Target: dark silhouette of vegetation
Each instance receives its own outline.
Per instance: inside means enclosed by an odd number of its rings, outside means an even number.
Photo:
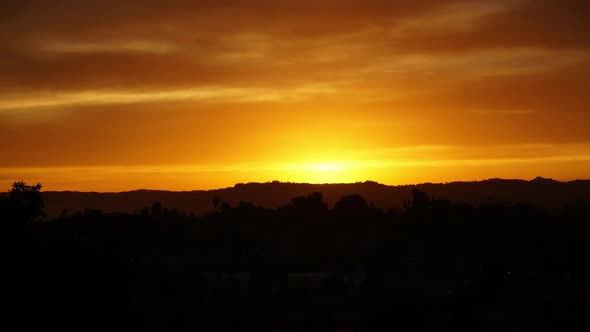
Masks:
[[[342,197],[335,205],[333,212],[337,215],[344,217],[358,217],[367,215],[369,211],[369,205],[362,196],[358,195],[348,195]]]
[[[44,205],[41,193],[42,184],[38,184],[31,186],[21,181],[19,182],[14,182],[10,191],[5,195],[0,197],[0,207],[2,215],[7,216],[8,221],[22,222],[31,221],[44,215],[43,210]]]
[[[215,195],[212,200],[212,204],[213,204],[215,210],[217,210],[221,201],[219,197],[216,195]]]
[[[31,256],[31,231],[34,227],[33,222],[44,216],[43,207],[44,207],[40,184],[30,186],[21,181],[13,183],[11,190],[6,193],[0,195],[0,242],[3,246],[2,266],[5,270],[2,274],[7,279],[2,290],[2,297],[5,304],[9,309],[5,311],[6,317],[12,317],[16,322],[20,319],[24,320],[27,315],[29,301],[32,297],[30,292],[28,275],[31,267],[28,260]]]
[[[48,330],[253,331],[388,331],[392,330],[409,331],[492,331],[587,330],[590,301],[590,266],[587,262],[590,251],[590,204],[580,201],[559,208],[543,209],[524,203],[485,202],[476,206],[433,197],[416,189],[402,208],[383,211],[359,195],[345,195],[330,208],[319,191],[294,198],[287,204],[274,210],[245,202],[232,206],[218,197],[213,203],[215,211],[199,217],[157,203],[136,213],[107,213],[90,209],[40,221],[42,202],[39,198],[40,187],[16,182],[13,189],[1,197],[1,218],[5,224],[22,224],[21,239],[27,250],[12,250],[8,273],[12,316],[22,327]],[[5,228],[5,238],[17,234],[17,228]]]
[[[57,218],[64,208],[73,214],[86,208],[92,208],[110,212],[118,212],[135,213],[157,201],[166,206],[173,206],[185,212],[200,215],[212,212],[215,208],[215,197],[219,197],[219,208],[223,202],[235,206],[244,201],[276,210],[295,197],[304,197],[314,192],[321,192],[329,208],[333,208],[335,203],[343,196],[359,194],[371,205],[384,209],[403,208],[404,201],[411,202],[414,188],[433,197],[449,199],[455,203],[467,203],[477,207],[483,202],[505,204],[509,202],[524,201],[531,203],[540,208],[555,208],[578,200],[590,201],[590,180],[560,182],[548,179],[536,179],[531,181],[492,179],[486,181],[458,182],[443,184],[426,184],[395,186],[389,186],[369,181],[346,184],[310,184],[277,182],[239,184],[233,187],[208,191],[193,191],[177,192],[146,190],[140,190],[118,193],[72,192],[43,192],[46,213],[49,218]]]

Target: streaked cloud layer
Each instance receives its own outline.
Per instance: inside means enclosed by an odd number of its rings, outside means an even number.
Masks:
[[[0,16],[0,150],[3,187],[16,177],[46,182],[49,189],[89,189],[90,183],[101,190],[118,190],[144,187],[169,189],[210,188],[248,181],[287,180],[322,182],[372,180],[393,183],[510,177],[554,176],[561,179],[588,178],[590,131],[587,126],[590,78],[590,2],[584,0],[430,1],[128,1],[61,1],[5,1]],[[98,175],[113,169],[125,175],[118,179]],[[159,174],[176,174],[166,187],[166,177],[153,175],[156,168]],[[471,161],[469,173],[456,171]],[[132,177],[140,169],[150,176]],[[422,150],[425,145],[449,148]],[[406,150],[420,153],[399,154]]]

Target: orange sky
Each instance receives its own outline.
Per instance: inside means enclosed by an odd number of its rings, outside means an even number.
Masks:
[[[539,176],[568,180],[590,177],[590,90],[590,0],[437,1],[346,0],[304,1],[158,1],[71,0],[41,1],[4,1],[0,17],[0,190],[8,189],[13,181],[41,182],[46,190],[120,191],[141,188],[180,190],[219,188],[250,181],[345,182],[372,180],[388,184],[484,179],[497,177],[530,179]]]

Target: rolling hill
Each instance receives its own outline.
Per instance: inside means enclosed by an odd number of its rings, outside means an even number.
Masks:
[[[485,202],[492,203],[526,202],[540,207],[557,207],[582,201],[590,202],[590,180],[581,180],[562,182],[538,177],[532,181],[495,179],[473,182],[456,182],[441,184],[428,183],[415,185],[389,186],[370,181],[348,184],[322,184],[282,183],[278,182],[238,184],[228,188],[204,191],[185,191],[181,192],[150,190],[139,190],[115,193],[81,192],[66,191],[60,192],[44,191],[45,211],[49,217],[55,217],[65,210],[69,213],[74,213],[88,208],[101,210],[107,212],[136,212],[157,202],[167,207],[198,215],[213,211],[212,200],[216,197],[232,206],[244,201],[270,208],[274,208],[287,204],[293,197],[305,195],[314,192],[322,192],[330,207],[342,196],[350,194],[360,194],[368,201],[383,209],[397,208],[403,206],[403,202],[411,197],[412,190],[417,189],[423,191],[436,198],[450,199],[455,202],[463,202],[477,205]]]

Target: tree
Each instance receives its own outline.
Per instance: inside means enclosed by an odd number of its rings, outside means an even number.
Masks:
[[[159,202],[155,202],[152,204],[151,211],[151,215],[157,217],[162,216],[163,212],[162,204]]]
[[[38,183],[32,186],[28,185],[25,182],[21,181],[19,182],[14,182],[12,188],[7,194],[3,209],[5,214],[7,214],[10,219],[14,221],[30,221],[45,215],[43,211],[44,205],[43,198],[41,192],[42,185]]]
[[[328,212],[328,208],[326,203],[323,199],[323,194],[319,192],[315,192],[306,196],[302,196],[293,198],[290,205],[287,207],[292,215],[300,216],[313,217],[311,216],[319,217],[323,216]]]
[[[413,197],[411,209],[415,210],[416,211],[423,211],[425,210],[430,206],[431,200],[428,195],[428,194],[417,189],[412,190],[412,197]]]
[[[212,199],[212,203],[213,205],[215,210],[217,211],[220,203],[221,201],[219,197],[220,196],[215,195]]]
[[[346,195],[340,198],[340,199],[335,205],[333,211],[337,216],[345,216],[355,217],[368,215],[369,210],[369,206],[366,200],[360,195],[356,194],[352,195]]]

